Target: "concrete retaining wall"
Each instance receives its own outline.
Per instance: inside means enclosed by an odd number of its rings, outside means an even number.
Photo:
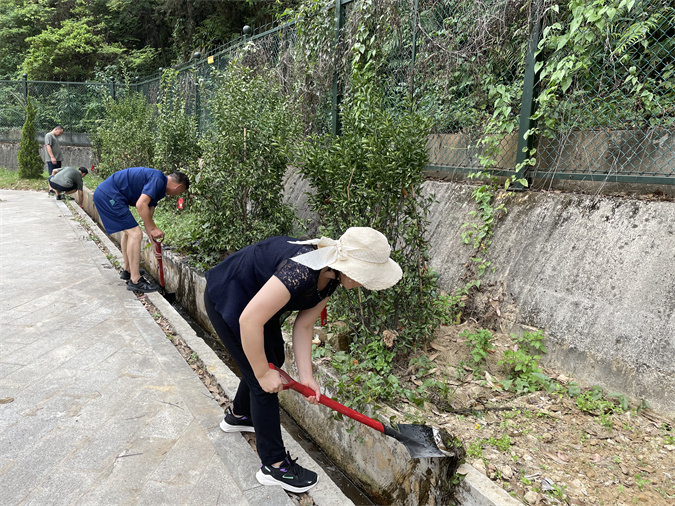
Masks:
[[[500,317],[490,303],[484,305],[484,315],[492,316],[493,325],[508,330],[526,326],[541,328],[549,339],[549,352],[545,360],[578,380],[626,394],[635,401],[646,399],[652,407],[664,413],[675,413],[675,305],[675,202],[650,201],[561,193],[526,192],[512,195],[507,216],[497,223],[489,256],[496,269],[485,276],[492,299],[499,299]],[[469,186],[450,183],[427,183],[426,188],[440,202],[433,210],[430,230],[432,267],[441,274],[440,283],[445,289],[453,290],[463,275],[471,250],[460,245],[461,227],[472,207]]]
[[[665,414],[675,414],[675,246],[675,202],[558,192],[514,192],[507,203],[508,214],[496,224],[488,257],[495,269],[483,278],[488,289],[478,310],[495,327],[508,332],[530,327],[542,329],[549,340],[546,362],[582,382],[625,394],[635,402],[645,399],[654,408]],[[462,285],[473,250],[461,242],[461,234],[475,205],[471,197],[473,187],[463,183],[428,181],[423,188],[438,201],[431,208],[429,229],[431,265],[440,276],[440,286],[450,292]],[[296,174],[290,174],[286,184],[286,199],[298,207],[298,214],[304,219],[315,218],[307,209],[305,193],[310,189]],[[661,186],[662,193],[667,194],[674,188]]]
[[[72,145],[67,144],[63,138],[67,135],[64,133],[59,139],[62,147],[63,159],[62,166],[83,166],[89,169],[93,163],[93,154],[90,146]],[[18,170],[18,164],[17,155],[20,143],[18,142],[0,142],[0,166],[12,170]],[[45,159],[43,137],[40,141],[40,155],[43,160]],[[47,170],[47,166],[45,162],[45,173]]]

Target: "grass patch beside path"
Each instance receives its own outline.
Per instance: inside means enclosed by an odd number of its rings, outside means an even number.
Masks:
[[[47,174],[46,171],[40,179],[23,179],[19,177],[18,171],[14,171],[4,168],[0,168],[0,188],[4,189],[36,191],[47,191],[48,187],[47,180]]]
[[[24,179],[19,177],[18,170],[14,171],[3,167],[0,170],[0,189],[32,191],[47,191],[48,187],[48,177],[46,171],[39,179]],[[103,180],[99,177],[91,172],[85,176],[84,185],[93,191]]]

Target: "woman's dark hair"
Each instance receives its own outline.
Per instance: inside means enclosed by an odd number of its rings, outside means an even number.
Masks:
[[[329,266],[329,270],[335,273],[335,279],[339,282],[341,282],[341,271],[339,271],[330,267]]]

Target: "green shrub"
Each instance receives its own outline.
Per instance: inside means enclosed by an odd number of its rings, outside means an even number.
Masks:
[[[398,111],[388,107],[371,68],[367,65],[362,70],[354,73],[350,96],[346,97],[342,111],[342,136],[315,136],[303,143],[299,151],[298,164],[313,190],[308,203],[321,218],[321,234],[336,238],[351,226],[371,226],[386,235],[392,247],[392,256],[402,267],[404,275],[401,281],[390,289],[381,292],[357,291],[339,291],[331,298],[330,311],[340,317],[345,315],[356,333],[353,351],[360,360],[371,358],[378,371],[387,371],[382,357],[403,356],[430,338],[447,308],[445,304],[437,304],[440,294],[435,284],[436,276],[428,266],[427,216],[432,199],[422,192],[423,170],[427,160],[426,141],[429,122],[417,113],[412,103]],[[396,331],[396,338],[390,348],[396,353],[382,354],[381,336],[384,330]]]
[[[256,74],[233,61],[225,72],[214,72],[215,89],[211,94],[207,105],[211,122],[208,134],[201,141],[203,156],[198,165],[191,168],[190,211],[197,214],[199,237],[194,237],[194,244],[182,244],[198,256],[197,261],[203,268],[215,264],[228,253],[271,236],[291,233],[295,215],[291,206],[283,202],[283,179],[288,163],[288,142],[295,136],[296,126],[274,79],[262,73]]]
[[[474,365],[479,366],[485,363],[489,352],[495,349],[493,342],[494,339],[492,333],[486,329],[481,329],[476,332],[471,332],[465,330],[459,334],[459,336],[467,339],[466,345],[469,349],[473,359]]]
[[[23,125],[19,151],[17,155],[19,170],[19,177],[27,179],[36,179],[41,178],[44,171],[45,164],[39,153],[39,144],[36,138],[35,118],[37,112],[32,100],[28,97],[26,105],[26,119]]]
[[[543,343],[544,337],[543,332],[539,330],[533,333],[526,332],[521,336],[511,335],[516,345],[515,349],[504,351],[504,358],[498,363],[504,366],[510,377],[506,380],[502,381],[502,385],[507,389],[514,385],[517,392],[531,392],[535,391],[541,387],[549,387],[550,379],[544,374],[539,366],[539,361],[546,350]]]
[[[128,168],[138,166],[153,167],[153,161],[155,146],[155,107],[147,103],[145,98],[142,94],[133,92],[117,101],[109,98],[105,104],[105,117],[101,120],[91,138],[92,145],[96,161],[98,174],[103,178],[110,176],[114,172]]]
[[[177,170],[186,171],[187,167],[195,165],[201,153],[199,143],[196,116],[186,114],[186,106],[184,96],[181,92],[178,80],[178,71],[171,69],[165,69],[161,77],[160,94],[157,105],[156,131],[157,135],[153,166],[168,174]]]

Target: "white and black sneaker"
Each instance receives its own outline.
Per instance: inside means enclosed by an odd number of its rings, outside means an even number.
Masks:
[[[285,490],[295,493],[302,493],[307,491],[316,485],[318,481],[318,476],[315,472],[308,470],[297,464],[297,459],[292,459],[288,451],[286,457],[277,469],[273,466],[262,465],[260,470],[256,474],[256,478],[258,482],[264,485],[279,485]]]
[[[140,292],[147,293],[161,290],[159,286],[147,280],[141,275],[137,283],[133,283],[130,279],[127,283],[127,290]]]
[[[256,432],[249,417],[244,416],[240,417],[235,416],[229,405],[225,411],[224,420],[220,424],[220,428],[225,432]]]

